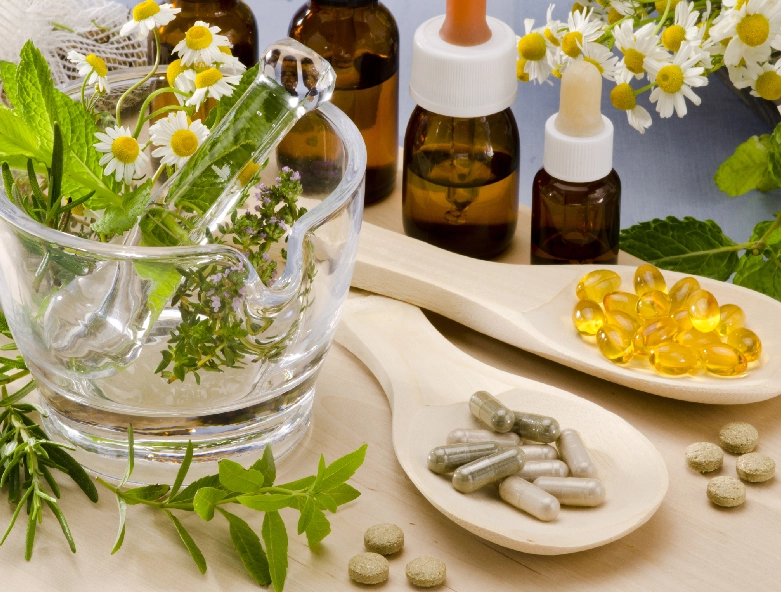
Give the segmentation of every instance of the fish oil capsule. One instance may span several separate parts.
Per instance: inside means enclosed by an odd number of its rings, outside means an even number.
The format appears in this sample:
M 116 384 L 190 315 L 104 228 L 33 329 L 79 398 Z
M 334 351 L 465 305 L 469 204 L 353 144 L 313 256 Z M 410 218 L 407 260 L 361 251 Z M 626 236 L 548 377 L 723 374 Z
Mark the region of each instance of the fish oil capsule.
M 721 343 L 721 340 L 716 331 L 711 331 L 707 333 L 704 333 L 692 327 L 685 331 L 678 333 L 675 338 L 676 342 L 682 345 L 693 348 L 698 351 L 701 346 Z
M 465 444 L 462 443 L 436 447 L 429 453 L 427 461 L 429 470 L 436 473 L 441 474 L 449 473 L 454 471 L 459 467 L 481 458 L 501 451 L 499 444 L 495 442 L 481 442 L 477 443 Z
M 524 453 L 527 462 L 533 461 L 552 460 L 558 460 L 558 451 L 553 447 L 546 444 L 535 445 L 529 444 L 520 446 L 521 449 Z
M 560 457 L 567 465 L 573 477 L 594 478 L 597 472 L 596 466 L 592 461 L 586 448 L 578 432 L 572 429 L 566 429 L 562 431 L 557 444 Z
M 657 320 L 651 320 L 640 326 L 633 337 L 633 343 L 636 354 L 647 355 L 653 347 L 665 342 L 672 340 L 678 332 L 678 324 L 670 317 L 664 317 Z
M 596 479 L 584 478 L 572 478 L 552 477 L 544 476 L 535 480 L 534 485 L 554 496 L 561 505 L 593 507 L 599 506 L 606 500 L 606 490 L 602 482 Z
M 617 291 L 609 294 L 604 297 L 603 304 L 605 311 L 620 311 L 631 315 L 635 315 L 639 298 L 635 295 L 627 292 Z
M 723 337 L 737 329 L 742 328 L 745 324 L 745 313 L 739 306 L 732 304 L 725 304 L 720 307 L 720 321 L 716 331 Z
M 515 419 L 512 411 L 505 406 L 497 399 L 489 393 L 485 391 L 478 391 L 471 396 L 470 401 L 470 410 L 473 416 L 480 420 L 496 432 L 503 433 L 510 431 L 512 429 Z
M 642 319 L 653 319 L 669 315 L 671 303 L 667 294 L 658 290 L 653 290 L 645 293 L 639 297 L 636 307 L 636 313 Z
M 752 362 L 756 360 L 761 356 L 762 348 L 761 342 L 758 336 L 752 331 L 746 328 L 740 328 L 731 332 L 727 338 L 727 343 L 742 353 L 746 358 L 748 362 Z
M 687 309 L 687 302 L 689 297 L 695 292 L 701 289 L 697 279 L 689 276 L 683 278 L 674 284 L 669 290 L 668 295 L 671 301 L 671 311 L 675 312 L 682 309 Z
M 518 477 L 508 477 L 499 486 L 500 497 L 506 502 L 523 511 L 543 521 L 550 521 L 555 519 L 560 511 L 560 503 L 555 497 L 525 480 Z
M 572 317 L 573 323 L 580 334 L 588 335 L 594 335 L 603 324 L 605 320 L 605 315 L 600 306 L 597 302 L 586 299 L 578 301 L 573 310 Z
M 679 333 L 691 329 L 692 327 L 691 319 L 688 313 L 688 310 L 684 308 L 685 309 L 680 309 L 674 312 L 670 315 L 676 322 L 678 326 Z
M 650 363 L 659 373 L 675 376 L 679 376 L 694 371 L 699 365 L 700 360 L 696 350 L 692 348 L 672 342 L 668 342 L 657 346 L 653 350 L 650 355 Z
M 605 325 L 599 329 L 597 336 L 597 344 L 602 355 L 612 362 L 619 364 L 624 364 L 629 362 L 634 355 L 634 347 L 631 335 L 623 329 L 617 325 Z
M 638 296 L 642 296 L 648 292 L 655 291 L 667 292 L 667 288 L 665 280 L 660 270 L 654 266 L 649 264 L 645 264 L 638 267 L 635 273 L 634 280 L 635 291 Z
M 489 442 L 495 442 L 502 447 L 518 446 L 522 444 L 522 441 L 518 435 L 512 432 L 501 434 L 487 430 L 479 429 L 466 429 L 462 428 L 451 431 L 446 438 L 446 444 Z
M 513 431 L 525 440 L 529 440 L 534 442 L 549 443 L 556 441 L 560 434 L 560 427 L 557 421 L 553 418 L 546 416 L 515 411 L 515 422 L 513 426 Z
M 533 481 L 538 478 L 544 476 L 567 477 L 570 472 L 567 464 L 559 460 L 553 460 L 531 461 L 527 461 L 522 470 L 516 475 L 528 481 Z
M 693 327 L 702 332 L 708 332 L 717 329 L 721 318 L 720 309 L 717 300 L 709 291 L 700 289 L 692 294 L 687 302 L 687 306 Z
M 605 313 L 605 325 L 610 324 L 619 326 L 631 336 L 641 324 L 635 315 L 620 311 L 609 311 Z
M 734 347 L 728 344 L 721 343 L 717 344 L 706 345 L 700 348 L 699 352 L 703 365 L 707 371 L 720 376 L 736 376 L 746 371 L 748 362 L 746 356 Z
M 583 276 L 577 285 L 576 290 L 576 295 L 580 300 L 589 299 L 601 303 L 606 295 L 619 289 L 621 284 L 621 278 L 616 272 L 602 269 L 593 271 Z
M 518 447 L 512 447 L 474 461 L 460 467 L 454 472 L 452 480 L 453 487 L 461 493 L 470 493 L 492 483 L 519 472 L 524 467 L 525 459 L 523 451 Z

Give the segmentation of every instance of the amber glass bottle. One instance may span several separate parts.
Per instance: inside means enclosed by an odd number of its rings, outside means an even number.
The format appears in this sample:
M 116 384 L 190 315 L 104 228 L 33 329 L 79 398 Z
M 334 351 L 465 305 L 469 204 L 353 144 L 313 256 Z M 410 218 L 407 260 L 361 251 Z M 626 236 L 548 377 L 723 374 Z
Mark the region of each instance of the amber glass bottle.
M 519 195 L 518 180 L 520 156 L 518 127 L 510 108 L 488 116 L 469 118 L 457 118 L 438 115 L 418 106 L 413 113 L 406 132 L 404 148 L 403 207 L 403 223 L 406 234 L 448 250 L 478 258 L 492 258 L 506 249 L 511 242 L 516 228 Z
M 353 120 L 361 132 L 367 147 L 366 204 L 378 201 L 390 193 L 395 185 L 398 151 L 398 97 L 399 37 L 397 25 L 389 10 L 377 0 L 310 0 L 292 19 L 289 35 L 320 54 L 331 63 L 337 75 L 336 88 L 331 101 Z M 304 185 L 311 179 L 322 175 L 322 166 L 329 166 L 336 141 L 326 123 L 314 113 L 303 117 L 278 147 L 279 163 L 300 171 Z

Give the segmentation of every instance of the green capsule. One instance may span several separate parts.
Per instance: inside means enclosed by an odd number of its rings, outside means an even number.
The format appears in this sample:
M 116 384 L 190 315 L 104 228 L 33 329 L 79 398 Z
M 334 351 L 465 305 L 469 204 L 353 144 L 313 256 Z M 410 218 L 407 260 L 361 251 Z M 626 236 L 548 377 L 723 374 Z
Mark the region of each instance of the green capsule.
M 515 474 L 521 470 L 525 463 L 525 455 L 519 447 L 512 447 L 474 461 L 460 467 L 454 472 L 452 480 L 453 487 L 458 491 L 464 493 L 470 493 L 490 484 Z
M 522 439 L 536 442 L 549 443 L 556 441 L 560 433 L 560 427 L 557 421 L 553 418 L 540 415 L 521 412 L 514 412 L 515 420 L 512 430 L 519 435 Z
M 471 396 L 470 401 L 470 410 L 473 416 L 481 421 L 496 432 L 503 433 L 510 431 L 513 427 L 515 419 L 513 412 L 505 406 L 497 399 L 489 393 L 485 391 L 478 391 Z
M 498 443 L 494 442 L 478 442 L 480 443 L 462 444 L 453 444 L 444 446 L 440 446 L 432 449 L 428 456 L 428 468 L 433 472 L 440 474 L 449 473 L 454 471 L 459 467 L 481 458 L 494 454 L 502 449 Z

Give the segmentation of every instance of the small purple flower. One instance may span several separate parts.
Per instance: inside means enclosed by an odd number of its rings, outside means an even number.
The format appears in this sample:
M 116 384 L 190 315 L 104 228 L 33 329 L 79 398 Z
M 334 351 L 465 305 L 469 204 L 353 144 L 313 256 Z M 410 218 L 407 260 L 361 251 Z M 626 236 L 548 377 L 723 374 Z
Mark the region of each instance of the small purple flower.
M 213 309 L 215 313 L 219 311 L 221 302 L 219 297 L 217 296 L 212 296 L 211 299 L 211 304 Z
M 262 257 L 263 260 L 267 262 L 271 260 L 269 253 L 264 253 Z
M 282 181 L 281 177 L 277 177 L 275 180 L 276 184 L 278 185 L 278 184 L 282 183 Z
M 238 294 L 243 297 L 246 295 L 246 286 L 242 286 L 238 291 Z
M 262 201 L 263 204 L 265 205 L 269 205 L 271 201 L 269 197 L 264 197 Z
M 216 283 L 222 280 L 223 276 L 224 277 L 222 273 L 216 273 L 209 277 L 208 280 L 209 282 Z
M 260 205 L 256 205 L 254 208 L 255 211 L 260 212 L 261 210 L 261 209 Z
M 301 177 L 300 178 L 300 174 L 298 171 L 294 171 L 290 178 L 293 181 L 299 181 Z
M 239 297 L 235 297 L 232 301 L 232 306 L 234 310 L 238 311 L 242 306 L 243 302 L 243 298 Z
M 291 169 L 289 167 L 285 166 L 280 170 L 284 173 L 290 173 L 291 171 Z
M 252 235 L 256 234 L 256 230 L 255 229 L 251 227 L 247 227 L 245 231 L 247 235 Z

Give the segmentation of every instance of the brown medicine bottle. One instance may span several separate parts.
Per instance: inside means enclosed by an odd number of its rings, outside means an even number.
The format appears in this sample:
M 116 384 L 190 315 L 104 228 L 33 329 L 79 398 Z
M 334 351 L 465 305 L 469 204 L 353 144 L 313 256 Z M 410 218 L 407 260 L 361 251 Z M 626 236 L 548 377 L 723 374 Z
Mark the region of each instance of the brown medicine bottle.
M 389 10 L 377 0 L 310 0 L 292 19 L 289 35 L 318 53 L 330 62 L 337 75 L 336 88 L 331 101 L 348 115 L 360 130 L 367 147 L 366 204 L 385 198 L 393 189 L 396 177 L 398 153 L 398 101 L 399 35 L 397 25 Z M 278 147 L 279 163 L 301 171 L 303 185 L 323 176 L 323 168 L 333 161 L 338 144 L 327 123 L 315 111 L 303 117 Z

